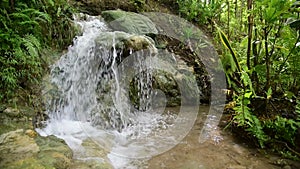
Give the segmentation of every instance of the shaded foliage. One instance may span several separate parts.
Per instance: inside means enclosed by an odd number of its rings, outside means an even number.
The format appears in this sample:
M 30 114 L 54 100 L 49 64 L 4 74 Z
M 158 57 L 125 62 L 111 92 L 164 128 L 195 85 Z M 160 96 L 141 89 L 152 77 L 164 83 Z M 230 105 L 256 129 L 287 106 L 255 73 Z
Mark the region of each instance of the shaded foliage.
M 1 90 L 0 100 L 6 100 L 6 101 L 14 95 L 17 90 L 21 88 L 26 89 L 32 84 L 36 84 L 42 75 L 44 64 L 41 54 L 43 48 L 52 47 L 62 48 L 66 43 L 70 43 L 74 35 L 74 29 L 71 24 L 71 19 L 72 11 L 69 5 L 64 0 L 42 0 L 20 1 L 6 1 L 4 0 L 0 2 L 1 9 L 0 10 L 0 42 L 1 46 L 0 51 L 1 58 L 0 59 L 0 92 Z

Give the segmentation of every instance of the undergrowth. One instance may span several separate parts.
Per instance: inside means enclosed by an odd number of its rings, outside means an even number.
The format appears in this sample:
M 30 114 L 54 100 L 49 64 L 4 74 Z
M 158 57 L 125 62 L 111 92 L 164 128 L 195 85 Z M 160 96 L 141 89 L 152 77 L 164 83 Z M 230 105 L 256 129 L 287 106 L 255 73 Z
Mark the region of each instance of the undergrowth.
M 71 19 L 73 10 L 67 2 L 63 0 L 32 0 L 12 1 L 4 0 L 0 2 L 1 9 L 0 10 L 0 47 L 1 45 L 0 52 L 1 57 L 0 60 L 0 101 L 4 102 L 8 102 L 15 96 L 19 94 L 17 91 L 22 90 L 28 90 L 32 86 L 39 83 L 47 64 L 41 55 L 43 49 L 48 48 L 61 50 L 68 44 L 69 44 L 74 36 L 75 32 Z

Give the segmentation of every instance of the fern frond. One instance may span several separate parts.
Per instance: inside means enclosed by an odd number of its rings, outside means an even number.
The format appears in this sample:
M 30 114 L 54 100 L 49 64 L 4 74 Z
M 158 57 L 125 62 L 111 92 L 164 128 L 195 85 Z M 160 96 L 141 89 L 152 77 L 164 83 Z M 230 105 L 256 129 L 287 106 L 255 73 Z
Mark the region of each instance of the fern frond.
M 38 16 L 35 17 L 35 20 L 44 22 L 48 22 L 51 23 L 52 19 L 51 18 L 48 14 L 41 12 L 36 13 L 38 12 L 36 12 L 34 13 Z
M 40 42 L 34 35 L 28 34 L 27 36 L 26 34 L 24 38 L 31 42 L 37 49 L 38 50 L 40 51 L 41 50 L 41 46 Z
M 0 27 L 4 27 L 7 32 L 9 29 L 8 25 L 7 24 L 7 20 L 9 19 L 7 19 L 1 15 L 0 16 L 0 20 L 1 22 L 0 23 L 2 23 L 2 26 Z
M 35 12 L 35 11 L 39 11 L 37 9 L 31 8 L 25 8 L 27 9 L 23 9 L 19 12 L 26 14 L 31 14 Z
M 20 12 L 24 14 L 28 14 L 27 15 L 32 17 L 33 18 L 35 19 L 33 20 L 40 20 L 44 22 L 51 22 L 51 18 L 47 13 L 41 12 L 39 10 L 31 8 L 27 8 L 29 9 L 24 9 L 21 11 Z
M 23 21 L 18 23 L 19 25 L 26 26 L 26 25 L 30 26 L 30 25 L 34 26 L 38 26 L 39 28 L 39 23 L 35 21 L 31 20 L 29 21 Z
M 11 14 L 9 15 L 15 18 L 18 18 L 22 20 L 28 20 L 26 21 L 31 20 L 30 16 L 27 15 L 23 13 L 17 12 Z
M 23 39 L 22 37 L 22 42 L 26 48 L 30 56 L 34 57 L 38 57 L 39 55 L 39 51 L 41 46 L 39 41 L 35 36 L 31 35 L 26 35 Z
M 52 8 L 54 5 L 54 1 L 52 0 L 44 0 L 47 5 L 49 4 Z
M 26 58 L 25 55 L 26 57 L 26 55 L 23 50 L 19 47 L 16 47 L 14 50 L 14 57 L 21 62 L 25 62 Z
M 0 9 L 1 15 L 3 18 L 3 19 L 7 18 L 6 19 L 11 21 L 8 13 L 6 9 Z
M 29 7 L 26 3 L 20 2 L 19 2 L 15 5 L 17 5 L 15 9 L 17 10 L 15 11 L 21 11 L 23 9 L 29 8 Z

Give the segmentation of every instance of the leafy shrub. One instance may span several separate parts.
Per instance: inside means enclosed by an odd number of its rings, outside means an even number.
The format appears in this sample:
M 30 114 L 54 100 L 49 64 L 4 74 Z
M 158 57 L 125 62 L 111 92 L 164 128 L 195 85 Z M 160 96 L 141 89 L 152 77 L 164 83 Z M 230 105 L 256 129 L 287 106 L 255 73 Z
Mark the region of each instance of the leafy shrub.
M 200 23 L 204 24 L 208 22 L 208 20 L 214 20 L 212 19 L 220 14 L 221 4 L 219 1 L 215 1 L 213 0 L 208 2 L 199 0 L 177 0 L 177 1 L 179 8 L 180 13 L 188 20 L 191 21 L 196 21 Z
M 1 45 L 0 52 L 1 57 L 0 60 L 0 100 L 6 100 L 6 101 L 14 95 L 16 91 L 21 88 L 26 89 L 32 84 L 36 84 L 42 76 L 43 70 L 43 64 L 41 54 L 42 49 L 49 46 L 61 48 L 70 43 L 75 31 L 71 24 L 71 9 L 67 2 L 63 0 L 59 0 L 21 1 L 13 1 L 16 2 L 12 4 L 5 0 L 0 2 L 1 9 L 0 10 L 0 47 Z
M 272 120 L 267 120 L 264 125 L 266 130 L 271 132 L 269 132 L 269 133 L 273 139 L 283 141 L 292 145 L 295 146 L 295 137 L 297 130 L 300 126 L 300 123 L 295 121 L 296 120 L 291 119 L 283 118 L 285 117 L 276 116 L 276 119 Z

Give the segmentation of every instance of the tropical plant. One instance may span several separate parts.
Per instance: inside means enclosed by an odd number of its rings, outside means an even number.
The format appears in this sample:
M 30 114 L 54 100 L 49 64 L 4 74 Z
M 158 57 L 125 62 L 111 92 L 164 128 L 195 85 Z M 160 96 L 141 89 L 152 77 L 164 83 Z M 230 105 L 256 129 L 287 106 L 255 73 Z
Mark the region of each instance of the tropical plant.
M 300 123 L 293 115 L 294 111 L 288 112 L 292 118 L 283 117 L 279 110 L 276 109 L 281 105 L 273 105 L 281 102 L 274 102 L 278 100 L 290 102 L 287 106 L 292 106 L 291 111 L 299 92 L 299 74 L 300 64 L 299 60 L 300 50 L 298 50 L 300 45 L 299 40 L 300 32 L 299 11 L 300 1 L 295 2 L 279 0 L 259 0 L 257 1 L 247 0 L 247 8 L 243 8 L 243 3 L 235 1 L 227 1 L 222 3 L 227 5 L 229 10 L 229 6 L 236 6 L 236 8 L 227 12 L 224 10 L 217 28 L 218 39 L 225 48 L 223 48 L 221 59 L 226 74 L 229 87 L 234 90 L 233 99 L 236 103 L 235 112 L 231 123 L 242 128 L 256 139 L 261 147 L 274 142 L 278 143 L 283 142 L 291 153 L 298 155 L 298 153 L 292 149 L 296 147 L 295 140 Z M 259 102 L 260 106 L 255 104 Z M 235 16 L 243 15 L 239 17 Z
M 19 89 L 28 89 L 31 84 L 36 84 L 41 77 L 45 66 L 41 55 L 42 49 L 49 46 L 62 47 L 70 43 L 74 35 L 74 29 L 70 20 L 71 14 L 70 7 L 66 1 L 60 0 L 42 0 L 38 1 L 34 0 L 30 1 L 24 1 L 4 0 L 0 2 L 1 7 L 0 12 L 0 46 L 1 44 L 0 53 L 1 56 L 0 61 L 0 92 L 1 90 L 0 99 L 8 101 L 16 92 Z

